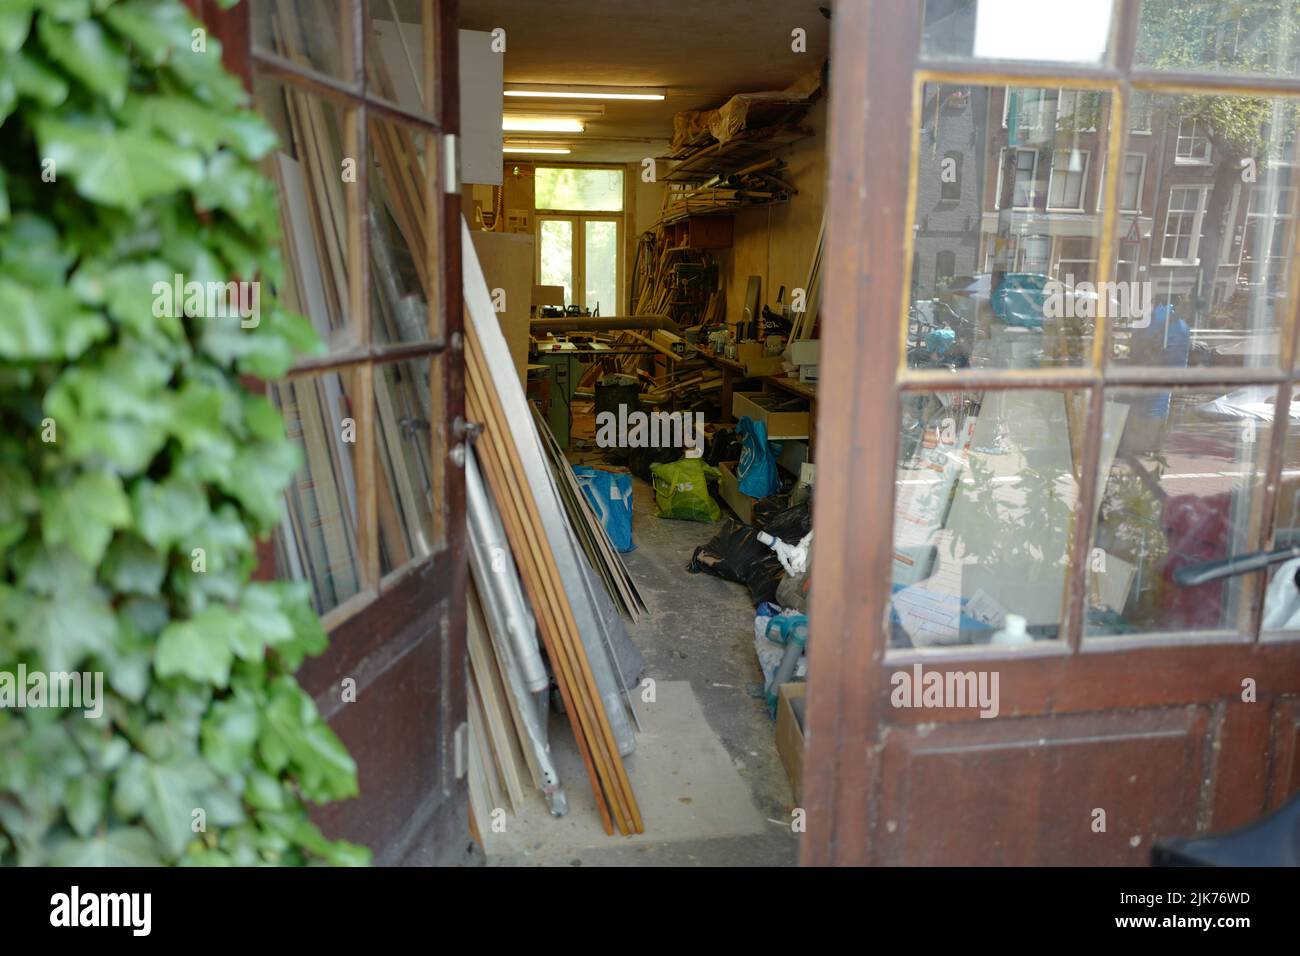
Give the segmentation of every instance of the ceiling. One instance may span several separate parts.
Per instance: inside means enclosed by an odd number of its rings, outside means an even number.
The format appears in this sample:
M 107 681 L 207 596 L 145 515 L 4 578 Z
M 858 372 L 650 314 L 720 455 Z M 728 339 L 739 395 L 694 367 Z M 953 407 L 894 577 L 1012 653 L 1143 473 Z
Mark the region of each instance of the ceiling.
M 550 136 L 574 148 L 569 160 L 591 162 L 630 162 L 663 154 L 672 135 L 674 112 L 716 107 L 735 93 L 782 89 L 819 65 L 829 52 L 829 21 L 818 11 L 828 0 L 461 0 L 460 28 L 484 31 L 505 28 L 504 82 L 662 87 L 667 95 L 664 101 L 606 101 L 604 117 L 584 119 L 585 133 Z M 807 53 L 793 53 L 791 31 L 797 27 L 806 30 Z M 547 103 L 550 110 L 560 101 L 512 100 L 512 110 L 526 103 Z M 545 138 L 537 133 L 516 134 L 531 141 Z

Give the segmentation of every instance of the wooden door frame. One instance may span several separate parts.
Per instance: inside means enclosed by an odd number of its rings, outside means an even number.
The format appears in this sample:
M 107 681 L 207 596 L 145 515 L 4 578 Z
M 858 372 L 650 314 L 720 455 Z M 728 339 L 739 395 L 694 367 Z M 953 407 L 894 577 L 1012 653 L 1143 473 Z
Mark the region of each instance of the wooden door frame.
M 863 865 L 875 862 L 876 800 L 882 777 L 883 726 L 966 719 L 950 710 L 898 711 L 889 707 L 890 675 L 916 658 L 902 653 L 886 661 L 902 321 L 909 261 L 908 199 L 916 189 L 912 162 L 914 73 L 918 70 L 923 6 L 887 0 L 847 0 L 836 5 L 832 30 L 829 181 L 818 471 L 811 616 L 813 629 L 802 807 L 807 812 L 800 859 L 806 865 Z M 1300 758 L 1273 719 L 1299 721 L 1300 640 L 1258 639 L 1264 580 L 1244 590 L 1254 637 L 1199 636 L 1177 644 L 1151 637 L 1081 643 L 1084 580 L 1080 562 L 1090 538 L 1092 515 L 1085 507 L 1075 527 L 1071 556 L 1072 574 L 1062 639 L 1011 659 L 980 654 L 978 660 L 996 664 L 1003 677 L 1002 714 L 1095 712 L 1130 707 L 1174 706 L 1226 698 L 1217 732 L 1248 743 L 1217 756 L 1218 787 L 1202 828 L 1214 830 L 1246 822 L 1280 801 L 1286 788 L 1300 785 Z M 953 64 L 951 70 L 978 84 L 983 73 L 1104 81 L 1127 93 L 1136 31 L 1137 0 L 1117 0 L 1115 66 L 1088 68 L 1011 64 Z M 1299 268 L 1293 253 L 1287 327 L 1278 374 L 1257 375 L 1278 387 L 1278 407 L 1285 407 L 1292 389 Z M 1231 81 L 1194 74 L 1144 74 L 1144 81 L 1195 87 L 1227 85 L 1295 95 L 1300 85 L 1290 80 Z M 1243 672 L 1289 676 L 1271 706 L 1234 704 Z M 1261 540 L 1271 543 L 1275 495 L 1286 428 L 1274 431 L 1262 501 Z M 1104 385 L 1119 384 L 1124 374 L 1101 369 L 1078 375 L 1076 387 L 1092 389 L 1090 418 L 1099 420 Z M 1079 498 L 1091 501 L 1095 486 L 1099 428 L 1089 428 Z M 1031 372 L 987 387 L 1060 387 L 1062 375 Z M 927 671 L 968 666 L 976 652 L 955 648 L 950 655 L 926 658 Z M 1215 386 L 1233 379 L 1223 370 L 1193 369 L 1178 380 Z M 1272 765 L 1263 766 L 1272 739 L 1280 750 Z M 970 387 L 986 388 L 985 379 L 971 376 Z
M 399 728 L 413 741 L 436 737 L 434 766 L 410 768 L 436 782 L 417 806 L 392 807 L 369 801 L 366 790 L 355 800 L 313 808 L 312 817 L 328 835 L 367 842 L 369 835 L 383 833 L 374 859 L 377 864 L 455 864 L 472 857 L 466 778 L 459 776 L 466 724 L 466 592 L 464 471 L 452 449 L 466 440 L 464 397 L 460 170 L 443 171 L 441 159 L 459 155 L 454 141 L 459 131 L 458 0 L 438 0 L 435 57 L 426 57 L 426 80 L 437 93 L 431 119 L 370 98 L 363 68 L 357 90 L 325 77 L 294 77 L 273 59 L 252 49 L 250 0 L 225 10 L 217 0 L 183 0 L 221 43 L 223 63 L 252 92 L 255 65 L 269 78 L 292 83 L 317 96 L 353 104 L 362 155 L 368 154 L 366 111 L 422 130 L 439 157 L 429 210 L 441 217 L 429 257 L 440 273 L 442 323 L 437 336 L 417 348 L 389 347 L 385 359 L 368 349 L 374 361 L 394 361 L 409 355 L 427 358 L 438 389 L 443 417 L 431 423 L 431 440 L 441 461 L 443 547 L 432 555 L 366 582 L 366 589 L 324 617 L 330 628 L 330 646 L 322 656 L 308 659 L 296 675 L 332 727 L 348 715 L 337 686 L 340 674 L 355 675 L 359 693 L 370 683 L 391 675 L 402 689 L 418 695 L 432 678 L 438 706 L 417 713 L 418 724 Z M 362 342 L 369 349 L 369 240 L 362 228 L 351 305 L 365 331 Z M 359 64 L 366 16 L 362 0 L 347 0 L 343 15 Z M 257 579 L 275 578 L 274 545 L 270 537 L 258 543 Z M 377 549 L 377 531 L 360 547 Z M 367 201 L 363 190 L 356 205 L 364 217 Z M 249 387 L 265 391 L 266 384 L 250 380 Z M 323 370 L 332 367 L 331 357 L 317 363 Z M 361 377 L 373 394 L 372 375 Z M 350 602 L 366 605 L 348 614 Z

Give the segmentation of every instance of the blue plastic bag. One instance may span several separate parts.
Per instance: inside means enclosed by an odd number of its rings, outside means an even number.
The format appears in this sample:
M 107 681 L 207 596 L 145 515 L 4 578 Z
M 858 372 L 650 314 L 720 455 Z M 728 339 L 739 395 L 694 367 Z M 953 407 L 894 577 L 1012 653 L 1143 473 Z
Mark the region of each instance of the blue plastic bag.
M 573 471 L 585 496 L 600 520 L 615 549 L 621 552 L 629 552 L 635 548 L 632 529 L 632 476 L 625 473 L 616 473 L 584 466 L 573 466 Z
M 738 484 L 740 492 L 755 498 L 762 498 L 777 492 L 780 485 L 777 470 L 777 458 L 782 445 L 767 440 L 765 423 L 756 421 L 746 416 L 740 419 L 736 429 L 744 444 L 738 470 Z

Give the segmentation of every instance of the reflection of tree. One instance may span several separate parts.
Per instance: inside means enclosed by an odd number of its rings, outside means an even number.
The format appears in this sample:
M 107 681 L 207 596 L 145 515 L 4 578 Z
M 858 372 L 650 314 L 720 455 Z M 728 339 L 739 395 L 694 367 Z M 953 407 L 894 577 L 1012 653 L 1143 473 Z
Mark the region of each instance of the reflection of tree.
M 961 546 L 965 558 L 974 558 L 983 567 L 1023 567 L 1027 561 L 1050 565 L 1060 563 L 1065 557 L 1064 548 L 1049 553 L 1044 546 L 1045 542 L 1066 542 L 1069 533 L 1075 486 L 1073 475 L 1055 468 L 1037 469 L 1026 465 L 1018 469 L 1014 482 L 998 481 L 994 470 L 977 455 L 972 455 L 957 490 L 974 518 L 970 525 L 976 532 L 954 534 L 954 541 Z M 1070 490 L 1069 496 L 1063 493 L 1063 487 Z
M 1137 593 L 1134 606 L 1123 610 L 1126 624 L 1142 627 L 1148 622 L 1154 622 L 1159 613 L 1161 578 L 1159 572 L 1168 553 L 1168 543 L 1163 524 L 1164 500 L 1154 491 L 1168 465 L 1162 454 L 1152 454 L 1156 468 L 1145 477 L 1136 471 L 1140 464 L 1124 463 L 1112 468 L 1101 490 L 1096 542 L 1106 553 L 1131 564 L 1135 567 L 1134 589 Z
M 1249 3 L 1226 3 L 1222 0 L 1144 0 L 1141 11 L 1138 52 L 1139 61 L 1161 70 L 1201 71 L 1211 66 L 1227 73 L 1295 73 L 1293 55 L 1300 51 L 1300 0 L 1253 0 Z M 1220 262 L 1224 233 L 1229 225 L 1226 214 L 1235 186 L 1244 181 L 1243 161 L 1253 164 L 1257 175 L 1269 165 L 1271 144 L 1281 143 L 1296 128 L 1296 107 L 1263 97 L 1210 94 L 1177 97 L 1178 111 L 1164 118 L 1175 135 L 1180 119 L 1194 120 L 1207 130 L 1212 148 L 1212 159 L 1217 163 L 1205 218 L 1204 240 L 1199 245 L 1202 296 L 1211 299 Z

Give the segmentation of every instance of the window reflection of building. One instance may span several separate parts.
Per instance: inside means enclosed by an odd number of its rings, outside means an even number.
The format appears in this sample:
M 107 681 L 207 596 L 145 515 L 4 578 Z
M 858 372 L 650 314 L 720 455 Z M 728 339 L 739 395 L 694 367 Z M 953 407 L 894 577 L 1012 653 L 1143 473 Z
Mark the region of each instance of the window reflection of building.
M 919 299 L 944 294 L 938 280 L 951 278 L 987 286 L 989 273 L 1012 270 L 1039 272 L 1061 280 L 1096 280 L 1110 130 L 1110 94 L 1097 91 L 927 85 L 921 119 L 913 290 Z M 1130 101 L 1121 180 L 1117 183 L 1113 279 L 1149 282 L 1157 305 L 1185 297 L 1188 320 L 1198 329 L 1211 326 L 1240 305 L 1233 298 L 1285 289 L 1294 192 L 1288 188 L 1296 152 L 1296 122 L 1290 107 L 1274 106 L 1259 134 L 1263 146 L 1248 175 L 1241 175 L 1240 158 L 1215 148 L 1212 130 L 1186 97 L 1136 91 Z M 1260 332 L 1276 323 L 1260 312 L 1249 323 Z

